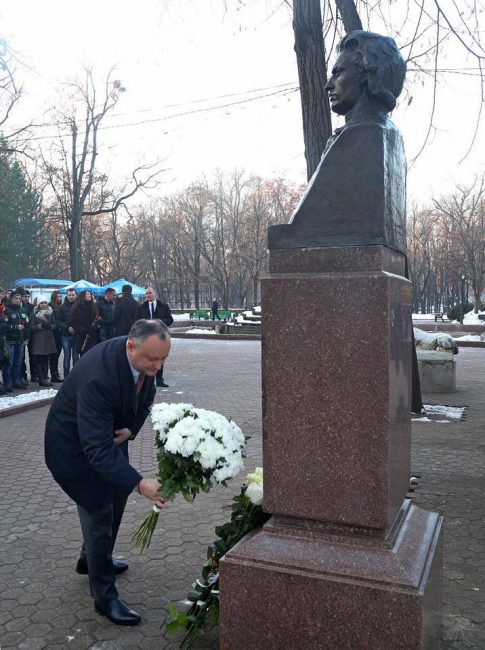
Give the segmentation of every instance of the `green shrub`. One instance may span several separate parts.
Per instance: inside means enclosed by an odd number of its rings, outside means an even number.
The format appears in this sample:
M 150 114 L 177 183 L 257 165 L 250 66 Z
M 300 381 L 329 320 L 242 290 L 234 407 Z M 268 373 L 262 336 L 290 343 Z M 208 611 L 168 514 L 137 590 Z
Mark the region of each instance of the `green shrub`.
M 461 312 L 461 305 L 458 303 L 451 307 L 447 312 L 447 316 L 449 320 L 459 320 Z M 463 308 L 463 314 L 466 314 L 474 309 L 474 303 L 464 303 Z M 485 306 L 483 302 L 480 306 L 480 310 L 484 310 Z

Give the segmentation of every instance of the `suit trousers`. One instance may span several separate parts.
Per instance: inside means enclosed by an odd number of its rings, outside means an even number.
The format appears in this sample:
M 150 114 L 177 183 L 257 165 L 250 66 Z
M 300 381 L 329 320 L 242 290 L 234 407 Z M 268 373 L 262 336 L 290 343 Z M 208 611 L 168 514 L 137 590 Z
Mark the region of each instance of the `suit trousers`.
M 99 502 L 95 510 L 88 511 L 77 504 L 84 542 L 82 547 L 80 559 L 87 561 L 90 583 L 91 595 L 97 603 L 105 604 L 118 596 L 118 592 L 115 585 L 115 575 L 112 560 L 112 552 L 128 496 L 108 489 L 104 494 L 99 494 Z

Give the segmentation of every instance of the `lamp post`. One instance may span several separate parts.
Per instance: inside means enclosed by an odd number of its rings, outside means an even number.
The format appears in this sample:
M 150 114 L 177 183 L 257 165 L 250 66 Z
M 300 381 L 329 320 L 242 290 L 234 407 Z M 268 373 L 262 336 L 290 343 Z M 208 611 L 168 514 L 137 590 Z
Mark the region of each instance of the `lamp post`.
M 461 283 L 461 291 L 460 312 L 460 323 L 463 324 L 464 316 L 464 298 L 465 288 L 466 274 L 462 272 L 460 275 Z

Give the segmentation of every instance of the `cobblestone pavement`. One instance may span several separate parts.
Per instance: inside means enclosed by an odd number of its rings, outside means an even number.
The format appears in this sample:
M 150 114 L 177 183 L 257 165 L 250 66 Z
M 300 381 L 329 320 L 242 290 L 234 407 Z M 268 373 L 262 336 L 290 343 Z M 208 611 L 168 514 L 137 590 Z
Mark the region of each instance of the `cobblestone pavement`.
M 218 488 L 189 504 L 179 499 L 161 517 L 151 548 L 141 556 L 130 544 L 131 534 L 150 508 L 147 500 L 137 495 L 130 496 L 114 556 L 130 562 L 130 570 L 116 581 L 122 597 L 143 615 L 142 625 L 134 628 L 118 628 L 94 613 L 87 578 L 73 572 L 79 549 L 80 531 L 75 507 L 55 484 L 43 463 L 43 429 L 47 407 L 0 420 L 0 481 L 3 489 L 0 498 L 0 647 L 33 650 L 44 648 L 92 650 L 178 648 L 177 639 L 163 637 L 160 627 L 167 601 L 183 598 L 193 578 L 198 576 L 207 546 L 214 538 L 213 527 L 229 518 L 231 497 L 239 491 L 240 481 L 236 479 L 229 488 Z M 413 471 L 423 477 L 413 499 L 427 508 L 436 509 L 445 515 L 444 544 L 444 649 L 485 648 L 484 519 L 483 482 L 485 405 L 483 399 L 485 350 L 462 349 L 458 358 L 458 391 L 455 395 L 425 396 L 425 402 L 469 406 L 466 420 L 451 424 L 415 423 L 413 427 Z M 259 342 L 173 340 L 173 352 L 164 373 L 170 389 L 158 390 L 157 401 L 186 401 L 230 415 L 251 438 L 248 447 L 247 469 L 261 463 L 261 394 Z M 147 476 L 154 475 L 154 445 L 149 422 L 131 448 L 131 461 Z M 197 648 L 217 648 L 217 629 L 196 643 Z

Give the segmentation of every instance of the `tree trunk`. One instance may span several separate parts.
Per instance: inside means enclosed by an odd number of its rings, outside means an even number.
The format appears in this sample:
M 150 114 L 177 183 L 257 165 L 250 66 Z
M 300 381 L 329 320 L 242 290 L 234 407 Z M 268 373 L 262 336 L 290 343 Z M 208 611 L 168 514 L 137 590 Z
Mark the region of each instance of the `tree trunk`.
M 76 281 L 82 279 L 83 273 L 83 269 L 81 251 L 81 243 L 80 220 L 79 218 L 73 217 L 71 225 L 71 235 L 69 239 L 69 256 L 70 260 L 71 280 Z
M 354 0 L 335 0 L 338 11 L 344 25 L 345 32 L 348 33 L 355 30 L 362 30 L 363 26 L 357 11 Z
M 320 5 L 320 0 L 293 0 L 293 27 L 295 39 L 295 48 L 300 86 L 305 152 L 307 167 L 307 178 L 310 179 L 318 165 L 326 143 L 332 132 L 331 118 L 328 97 L 324 88 L 327 81 L 326 63 L 321 12 Z

